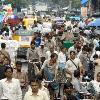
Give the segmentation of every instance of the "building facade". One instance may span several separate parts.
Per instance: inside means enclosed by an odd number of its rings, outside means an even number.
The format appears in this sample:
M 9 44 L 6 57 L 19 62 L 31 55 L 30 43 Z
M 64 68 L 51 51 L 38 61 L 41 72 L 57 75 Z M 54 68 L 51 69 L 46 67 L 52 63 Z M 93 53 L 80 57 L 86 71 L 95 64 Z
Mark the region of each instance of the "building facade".
M 100 12 L 100 0 L 91 0 L 92 8 L 94 13 L 96 13 Z

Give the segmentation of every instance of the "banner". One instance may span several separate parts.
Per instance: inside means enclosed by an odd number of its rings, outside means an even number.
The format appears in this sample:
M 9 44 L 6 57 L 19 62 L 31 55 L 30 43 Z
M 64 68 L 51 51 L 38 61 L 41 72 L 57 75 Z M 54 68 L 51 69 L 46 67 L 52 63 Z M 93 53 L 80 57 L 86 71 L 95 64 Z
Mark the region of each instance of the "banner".
M 7 13 L 7 15 L 12 15 L 13 13 L 11 4 L 7 4 L 9 5 L 5 5 L 4 4 L 3 9 L 5 9 Z
M 87 3 L 89 1 L 87 0 L 81 0 L 81 5 L 83 5 Z

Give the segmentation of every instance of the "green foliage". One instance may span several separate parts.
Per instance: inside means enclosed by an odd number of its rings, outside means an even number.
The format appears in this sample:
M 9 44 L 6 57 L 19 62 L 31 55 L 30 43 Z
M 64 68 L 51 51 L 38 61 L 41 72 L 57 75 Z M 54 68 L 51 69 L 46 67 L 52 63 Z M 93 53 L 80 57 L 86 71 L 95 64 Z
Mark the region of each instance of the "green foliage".
M 54 2 L 56 4 L 60 4 L 62 6 L 68 6 L 70 1 L 72 1 L 72 7 L 77 8 L 81 7 L 80 6 L 80 0 L 52 0 L 52 2 Z
M 46 2 L 44 1 L 49 2 L 54 2 L 52 3 L 57 4 L 61 6 L 62 7 L 68 6 L 70 2 L 71 1 L 72 1 L 72 7 L 75 8 L 79 8 L 80 6 L 80 0 L 9 0 L 5 0 L 5 3 L 9 3 L 13 5 L 15 4 L 17 6 L 22 6 L 26 7 L 24 6 L 28 7 L 26 6 L 33 3 L 31 2 L 39 1 L 41 1 L 44 2 L 42 1 Z M 0 3 L 1 5 L 1 2 Z M 1 1 L 1 0 L 0 0 L 0 1 Z
M 9 3 L 13 5 L 20 6 L 26 6 L 32 3 L 30 2 L 33 0 L 5 0 L 5 3 L 9 4 L 7 3 Z
M 72 7 L 77 8 L 81 7 L 80 6 L 80 0 L 72 0 Z

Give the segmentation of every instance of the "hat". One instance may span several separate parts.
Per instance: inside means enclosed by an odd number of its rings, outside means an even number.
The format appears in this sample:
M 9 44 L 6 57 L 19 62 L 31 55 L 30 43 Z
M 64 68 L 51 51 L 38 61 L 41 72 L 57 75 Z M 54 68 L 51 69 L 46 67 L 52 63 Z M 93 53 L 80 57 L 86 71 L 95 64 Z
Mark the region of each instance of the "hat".
M 42 41 L 40 45 L 44 45 L 44 41 Z

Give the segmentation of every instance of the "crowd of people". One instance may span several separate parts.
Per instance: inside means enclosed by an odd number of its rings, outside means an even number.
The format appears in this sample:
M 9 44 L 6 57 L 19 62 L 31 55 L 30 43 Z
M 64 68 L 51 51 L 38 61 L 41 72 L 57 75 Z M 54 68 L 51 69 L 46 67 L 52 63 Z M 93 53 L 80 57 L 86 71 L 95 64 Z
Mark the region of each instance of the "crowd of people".
M 56 23 L 52 23 L 52 28 L 53 32 L 52 33 L 42 34 L 39 32 L 35 32 L 33 36 L 32 40 L 30 44 L 30 48 L 27 49 L 27 53 L 26 55 L 28 63 L 28 68 L 27 72 L 22 71 L 22 62 L 20 61 L 16 61 L 15 64 L 15 68 L 12 67 L 11 64 L 10 54 L 6 51 L 6 44 L 4 43 L 1 44 L 0 57 L 0 96 L 1 100 L 78 100 L 86 98 L 95 100 L 99 100 L 100 98 L 100 45 L 100 36 L 98 33 L 97 35 L 97 30 L 95 27 L 91 28 L 87 28 L 85 23 L 76 21 L 74 22 L 69 24 L 69 26 L 61 25 L 57 25 Z M 68 40 L 72 41 L 73 45 L 68 48 L 64 48 L 64 41 L 68 41 Z M 36 22 L 35 23 L 32 27 L 42 28 L 42 23 Z M 4 33 L 3 29 L 0 31 Z M 85 81 L 85 87 L 83 84 Z M 68 24 L 68 21 L 65 23 Z

